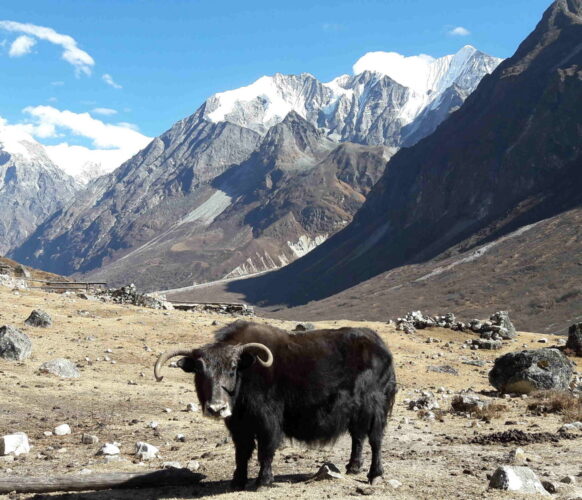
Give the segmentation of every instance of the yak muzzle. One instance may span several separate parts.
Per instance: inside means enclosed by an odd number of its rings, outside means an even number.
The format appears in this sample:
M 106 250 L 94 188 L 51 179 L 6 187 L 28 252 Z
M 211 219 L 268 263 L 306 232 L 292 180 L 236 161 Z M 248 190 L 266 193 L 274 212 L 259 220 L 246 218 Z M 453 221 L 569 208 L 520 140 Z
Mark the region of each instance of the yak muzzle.
M 207 416 L 215 418 L 227 418 L 232 414 L 228 403 L 221 401 L 217 401 L 219 402 L 207 403 L 204 408 L 204 412 Z

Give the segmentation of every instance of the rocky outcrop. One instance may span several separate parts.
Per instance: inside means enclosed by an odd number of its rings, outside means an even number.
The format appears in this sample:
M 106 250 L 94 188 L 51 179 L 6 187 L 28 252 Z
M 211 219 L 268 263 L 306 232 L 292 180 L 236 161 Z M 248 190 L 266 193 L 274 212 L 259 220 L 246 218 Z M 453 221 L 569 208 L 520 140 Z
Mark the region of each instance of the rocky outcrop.
M 493 369 L 489 372 L 489 381 L 495 388 L 504 393 L 513 393 L 526 394 L 538 390 L 568 390 L 573 371 L 571 364 L 561 351 L 554 349 L 541 349 L 539 350 L 529 350 L 506 354 L 496 359 Z

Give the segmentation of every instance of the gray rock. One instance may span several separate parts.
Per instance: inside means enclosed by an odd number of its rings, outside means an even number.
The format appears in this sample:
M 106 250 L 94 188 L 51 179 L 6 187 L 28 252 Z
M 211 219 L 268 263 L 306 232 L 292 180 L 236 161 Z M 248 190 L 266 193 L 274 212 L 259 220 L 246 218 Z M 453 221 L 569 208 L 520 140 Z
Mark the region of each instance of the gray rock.
M 18 264 L 14 269 L 15 275 L 24 278 L 31 278 L 31 275 L 28 269 L 20 264 Z
M 572 366 L 564 354 L 556 349 L 547 348 L 536 350 L 526 350 L 518 352 L 509 353 L 496 359 L 493 369 L 489 372 L 489 381 L 495 388 L 504 393 L 512 393 L 525 394 L 537 390 L 565 390 L 569 388 L 569 383 L 573 373 Z
M 136 451 L 135 452 L 135 456 L 141 460 L 149 460 L 157 457 L 159 452 L 158 448 L 150 444 L 143 442 L 137 442 L 135 446 Z
M 98 443 L 99 442 L 99 438 L 97 436 L 88 434 L 82 434 L 81 439 L 81 443 L 86 444 L 93 445 Z
M 12 326 L 7 325 L 0 328 L 0 358 L 8 360 L 19 361 L 26 359 L 30 356 L 32 349 L 32 344 L 28 336 Z
M 452 409 L 457 412 L 464 412 L 472 413 L 478 410 L 485 408 L 487 405 L 487 403 L 476 396 L 466 394 L 462 394 L 454 397 L 451 403 Z
M 80 378 L 80 373 L 75 364 L 69 360 L 62 358 L 57 358 L 44 363 L 39 367 L 39 371 L 45 373 L 49 373 L 57 376 L 63 378 Z
M 459 375 L 458 371 L 454 368 L 448 365 L 441 365 L 437 366 L 430 366 L 428 367 L 428 371 L 440 373 L 450 374 L 451 375 L 457 376 Z
M 466 360 L 462 362 L 464 364 L 473 366 L 482 367 L 486 365 L 486 362 L 482 360 Z
M 509 318 L 509 313 L 506 311 L 499 311 L 490 316 L 490 320 L 493 325 L 500 327 L 498 331 L 503 339 L 511 339 L 516 338 L 517 334 L 514 326 Z
M 544 496 L 550 495 L 543 486 L 537 476 L 530 468 L 522 466 L 501 466 L 496 470 L 491 479 L 489 484 L 489 488 L 522 493 L 538 494 Z
M 568 339 L 566 344 L 566 348 L 574 351 L 577 356 L 582 356 L 582 323 L 572 324 L 569 328 Z
M 29 317 L 25 320 L 25 324 L 29 326 L 40 327 L 46 328 L 52 325 L 52 320 L 49 314 L 39 309 L 37 309 L 32 311 Z
M 500 340 L 486 339 L 479 338 L 472 341 L 472 345 L 480 349 L 492 350 L 496 350 L 501 349 L 502 343 Z
M 293 331 L 309 331 L 314 330 L 317 328 L 311 323 L 298 323 L 295 327 Z

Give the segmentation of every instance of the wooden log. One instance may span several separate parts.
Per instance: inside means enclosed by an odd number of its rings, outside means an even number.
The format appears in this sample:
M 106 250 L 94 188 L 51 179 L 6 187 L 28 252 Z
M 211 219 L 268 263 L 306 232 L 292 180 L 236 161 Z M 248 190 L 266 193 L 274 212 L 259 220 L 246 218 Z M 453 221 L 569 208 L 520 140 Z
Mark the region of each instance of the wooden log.
M 94 490 L 121 489 L 192 485 L 199 482 L 206 476 L 193 472 L 188 469 L 179 469 L 171 468 L 162 470 L 134 473 L 103 473 L 83 475 L 73 475 L 30 477 L 0 477 L 0 495 L 12 492 L 23 493 L 40 493 Z

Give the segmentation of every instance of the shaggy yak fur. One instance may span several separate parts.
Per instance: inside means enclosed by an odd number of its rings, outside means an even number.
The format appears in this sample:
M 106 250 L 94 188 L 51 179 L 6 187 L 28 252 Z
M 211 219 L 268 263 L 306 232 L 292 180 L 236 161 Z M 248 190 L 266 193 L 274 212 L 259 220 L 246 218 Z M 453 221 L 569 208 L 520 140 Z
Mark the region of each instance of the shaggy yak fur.
M 373 456 L 367 479 L 372 483 L 382 476 L 381 444 L 387 420 L 395 401 L 396 383 L 392 355 L 378 335 L 370 329 L 349 327 L 292 333 L 270 326 L 242 321 L 237 321 L 216 333 L 216 341 L 190 352 L 174 351 L 171 356 L 189 354 L 177 363 L 184 371 L 195 373 L 195 385 L 204 413 L 209 416 L 223 418 L 235 445 L 236 467 L 232 481 L 233 488 L 245 489 L 248 464 L 256 445 L 260 467 L 256 486 L 270 485 L 273 481 L 272 462 L 276 450 L 285 437 L 313 444 L 329 443 L 348 431 L 352 439 L 352 450 L 346 473 L 358 473 L 362 465 L 362 447 L 367 436 Z M 166 361 L 161 354 L 156 371 Z M 255 349 L 260 343 L 269 349 Z M 270 365 L 264 361 L 264 357 L 270 357 Z M 245 349 L 245 343 L 256 347 Z

